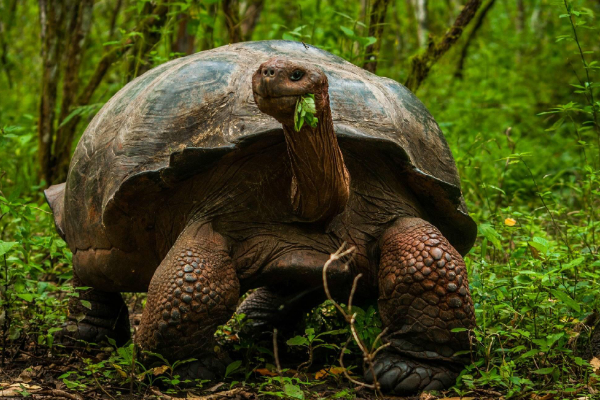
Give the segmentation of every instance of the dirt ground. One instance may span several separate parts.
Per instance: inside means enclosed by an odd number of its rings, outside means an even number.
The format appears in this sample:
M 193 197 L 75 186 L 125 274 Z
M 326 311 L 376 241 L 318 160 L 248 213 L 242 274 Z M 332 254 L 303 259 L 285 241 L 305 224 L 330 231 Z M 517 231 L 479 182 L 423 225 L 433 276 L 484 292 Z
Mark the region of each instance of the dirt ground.
M 208 382 L 200 389 L 192 389 L 176 391 L 140 383 L 115 386 L 104 384 L 110 379 L 102 379 L 101 372 L 89 374 L 90 369 L 85 362 L 95 364 L 108 359 L 112 349 L 108 347 L 92 349 L 85 349 L 66 346 L 56 347 L 51 351 L 46 347 L 38 346 L 32 339 L 33 335 L 24 335 L 20 340 L 12 341 L 13 345 L 4 351 L 4 366 L 0 368 L 0 399 L 70 399 L 74 400 L 103 399 L 111 400 L 120 399 L 180 399 L 213 400 L 229 399 L 246 400 L 283 398 L 293 399 L 298 397 L 285 396 L 279 387 L 263 387 L 261 392 L 258 387 L 265 382 L 264 372 L 255 374 L 246 385 L 239 384 L 231 385 L 231 379 L 226 382 Z M 377 396 L 373 390 L 353 384 L 340 375 L 309 387 L 304 387 L 304 400 L 341 398 L 335 395 L 345 390 L 353 395 L 342 398 L 352 398 L 359 400 L 386 399 L 411 400 L 460 400 L 454 392 L 439 396 L 424 393 L 415 397 Z M 126 300 L 130 310 L 130 321 L 135 330 L 141 318 L 142 306 L 137 295 Z M 70 371 L 78 372 L 85 377 L 80 388 L 68 388 L 60 377 Z M 466 400 L 502 398 L 500 393 L 483 390 L 462 399 Z M 280 395 L 268 395 L 263 392 L 278 390 Z M 304 377 L 316 383 L 314 373 Z M 292 371 L 288 374 L 292 376 L 296 371 Z
M 95 378 L 96 384 L 83 390 L 69 389 L 59 377 L 67 371 L 81 371 L 84 367 L 83 358 L 91 356 L 75 349 L 71 354 L 54 355 L 23 346 L 8 361 L 0 372 L 0 399 L 17 399 L 25 397 L 33 399 L 71 399 L 76 400 L 99 399 L 172 399 L 181 398 L 201 400 L 216 400 L 225 399 L 252 400 L 262 398 L 278 398 L 259 393 L 256 387 L 236 385 L 230 389 L 230 383 L 220 382 L 210 382 L 204 389 L 184 391 L 168 394 L 156 386 L 139 386 L 135 388 L 103 385 Z M 341 378 L 339 383 L 326 382 L 321 385 L 312 386 L 305 394 L 305 399 L 336 399 L 335 395 L 342 390 L 354 387 L 355 398 L 369 400 L 378 398 L 371 390 L 355 386 Z M 460 400 L 457 396 L 438 397 L 427 394 L 415 397 L 403 397 L 385 396 L 384 399 L 424 400 Z M 494 399 L 501 398 L 500 393 L 490 392 L 482 392 L 476 396 L 472 395 L 462 399 Z

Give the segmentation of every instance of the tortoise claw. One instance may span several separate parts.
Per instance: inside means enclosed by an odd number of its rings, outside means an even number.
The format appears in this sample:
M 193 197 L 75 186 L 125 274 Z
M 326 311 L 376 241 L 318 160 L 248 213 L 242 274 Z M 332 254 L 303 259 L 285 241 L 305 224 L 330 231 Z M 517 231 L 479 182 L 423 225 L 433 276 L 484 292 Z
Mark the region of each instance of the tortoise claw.
M 455 382 L 458 373 L 451 368 L 441 365 L 437 365 L 424 361 L 411 359 L 398 354 L 384 351 L 377 356 L 372 371 L 368 368 L 365 372 L 365 378 L 367 382 L 373 383 L 373 372 L 374 372 L 382 392 L 403 395 L 413 394 L 421 391 L 440 390 L 446 389 L 452 386 Z
M 178 385 L 182 387 L 194 387 L 196 384 L 196 380 L 204 380 L 215 381 L 224 376 L 227 366 L 232 360 L 227 356 L 216 357 L 214 356 L 210 356 L 196 361 L 186 363 L 175 368 L 173 375 L 179 375 L 179 380 L 183 382 Z M 182 383 L 189 379 L 190 382 Z

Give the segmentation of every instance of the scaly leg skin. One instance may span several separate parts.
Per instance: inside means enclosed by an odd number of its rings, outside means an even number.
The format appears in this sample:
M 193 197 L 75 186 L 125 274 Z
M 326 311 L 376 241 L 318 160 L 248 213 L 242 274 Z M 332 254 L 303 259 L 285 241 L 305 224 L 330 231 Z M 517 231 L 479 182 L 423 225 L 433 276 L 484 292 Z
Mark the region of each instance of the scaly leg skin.
M 79 297 L 73 297 L 69 299 L 68 308 L 69 312 L 67 325 L 57 336 L 58 341 L 66 343 L 73 339 L 94 343 L 106 341 L 107 337 L 115 340 L 117 345 L 122 346 L 131 338 L 128 310 L 120 294 L 111 292 L 104 292 L 91 288 L 79 292 Z M 74 288 L 87 286 L 74 273 L 72 284 Z
M 374 370 L 382 391 L 397 394 L 410 394 L 424 390 L 440 390 L 452 386 L 464 363 L 462 357 L 453 356 L 455 352 L 469 349 L 468 332 L 450 332 L 455 328 L 471 328 L 475 326 L 474 311 L 467 280 L 467 273 L 463 259 L 434 226 L 418 218 L 403 218 L 384 233 L 380 243 L 381 257 L 378 277 L 380 294 L 379 309 L 384 326 L 388 327 L 390 333 L 384 339 L 392 344 L 377 355 Z M 366 380 L 373 381 L 372 373 L 366 370 Z
M 245 324 L 244 331 L 252 336 L 258 336 L 262 333 L 271 330 L 274 325 L 281 315 L 285 304 L 285 298 L 266 287 L 262 287 L 257 289 L 246 297 L 246 298 L 238 308 L 235 314 L 244 314 L 248 322 Z
M 224 373 L 227 362 L 223 352 L 216 353 L 214 336 L 217 326 L 226 322 L 235 310 L 239 296 L 239 282 L 231 259 L 228 253 L 225 239 L 219 234 L 213 231 L 210 223 L 194 222 L 183 231 L 156 271 L 150 283 L 147 302 L 135 340 L 143 350 L 158 353 L 171 362 L 195 358 L 199 361 L 183 364 L 177 372 L 183 379 L 215 379 L 218 374 Z
M 287 295 L 283 295 L 267 287 L 260 287 L 250 294 L 237 309 L 236 314 L 244 314 L 249 321 L 245 324 L 244 329 L 245 333 L 257 338 L 262 333 L 267 332 L 272 333 L 273 328 L 277 328 L 281 331 L 293 329 L 303 313 L 308 311 L 322 302 L 323 298 L 319 295 L 322 289 L 318 288 L 314 288 L 308 289 L 302 292 L 294 292 Z

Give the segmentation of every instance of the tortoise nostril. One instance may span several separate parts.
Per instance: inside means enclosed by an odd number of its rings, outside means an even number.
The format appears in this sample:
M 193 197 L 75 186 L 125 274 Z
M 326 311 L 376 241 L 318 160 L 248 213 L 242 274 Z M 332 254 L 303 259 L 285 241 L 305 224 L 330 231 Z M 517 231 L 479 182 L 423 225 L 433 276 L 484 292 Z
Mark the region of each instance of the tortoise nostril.
M 271 66 L 267 67 L 265 67 L 262 72 L 265 77 L 273 77 L 275 74 L 275 68 Z

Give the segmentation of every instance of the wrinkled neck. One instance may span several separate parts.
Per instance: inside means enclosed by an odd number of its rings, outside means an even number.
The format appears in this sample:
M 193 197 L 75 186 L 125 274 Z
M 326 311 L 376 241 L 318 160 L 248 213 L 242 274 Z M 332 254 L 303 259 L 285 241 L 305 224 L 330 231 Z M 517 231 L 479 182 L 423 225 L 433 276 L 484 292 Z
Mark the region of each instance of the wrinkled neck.
M 349 197 L 349 186 L 350 180 L 334 130 L 328 96 L 326 93 L 325 105 L 321 113 L 317 114 L 318 124 L 314 129 L 305 123 L 299 132 L 295 132 L 293 126 L 282 125 L 284 132 L 293 176 L 291 186 L 291 201 L 294 213 L 307 222 L 327 222 L 344 209 Z

